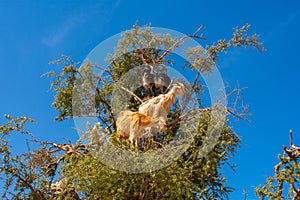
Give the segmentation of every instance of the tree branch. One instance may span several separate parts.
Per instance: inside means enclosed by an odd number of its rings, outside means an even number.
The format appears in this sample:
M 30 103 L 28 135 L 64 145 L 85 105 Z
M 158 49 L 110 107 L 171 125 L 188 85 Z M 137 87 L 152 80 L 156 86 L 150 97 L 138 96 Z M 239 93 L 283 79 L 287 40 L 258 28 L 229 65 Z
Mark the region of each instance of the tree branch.
M 168 53 L 174 49 L 178 44 L 188 38 L 196 38 L 200 39 L 205 40 L 205 38 L 201 36 L 196 35 L 199 33 L 197 32 L 200 32 L 204 27 L 203 25 L 201 26 L 191 35 L 186 35 L 181 38 L 178 40 L 170 47 L 166 50 L 165 50 L 163 54 L 159 57 L 158 62 L 161 62 Z
M 9 173 L 16 177 L 19 181 L 23 182 L 31 191 L 32 193 L 40 199 L 46 199 L 37 191 L 36 190 L 30 183 L 27 183 L 29 182 L 18 174 L 20 173 L 11 170 L 7 168 L 5 170 Z
M 107 72 L 111 77 L 115 84 L 121 89 L 127 92 L 131 95 L 137 100 L 141 103 L 143 103 L 143 101 L 136 95 L 132 92 L 126 88 L 118 84 L 113 75 L 111 72 L 111 71 L 108 70 L 99 66 L 95 65 L 96 66 L 92 66 L 103 71 Z

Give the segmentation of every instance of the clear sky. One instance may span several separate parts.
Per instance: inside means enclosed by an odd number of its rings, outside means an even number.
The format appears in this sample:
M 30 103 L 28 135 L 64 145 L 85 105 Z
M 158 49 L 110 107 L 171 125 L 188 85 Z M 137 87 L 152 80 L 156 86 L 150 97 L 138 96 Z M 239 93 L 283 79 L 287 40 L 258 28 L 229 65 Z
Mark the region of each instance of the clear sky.
M 132 27 L 137 19 L 140 25 L 149 24 L 153 26 L 173 29 L 186 34 L 193 33 L 199 25 L 205 25 L 204 35 L 211 41 L 221 38 L 228 38 L 232 32 L 231 28 L 248 23 L 252 25 L 250 32 L 260 34 L 267 50 L 262 54 L 253 49 L 244 50 L 242 49 L 229 51 L 226 56 L 222 56 L 217 65 L 224 80 L 234 84 L 238 81 L 241 86 L 249 88 L 244 93 L 245 101 L 249 104 L 253 122 L 249 124 L 245 122 L 238 122 L 234 124 L 234 129 L 242 138 L 242 143 L 232 162 L 238 165 L 236 173 L 226 169 L 226 174 L 230 180 L 228 184 L 236 188 L 230 199 L 242 199 L 242 188 L 246 189 L 248 193 L 248 199 L 257 199 L 253 191 L 255 186 L 264 183 L 266 175 L 273 175 L 278 153 L 282 153 L 281 144 L 289 145 L 289 129 L 294 129 L 294 143 L 300 145 L 300 106 L 299 102 L 300 94 L 299 78 L 300 70 L 299 66 L 300 28 L 300 4 L 298 0 L 248 1 L 190 1 L 160 1 L 156 0 L 148 1 L 112 1 L 108 0 L 98 1 L 20 1 L 0 0 L 0 56 L 1 60 L 0 87 L 1 94 L 0 103 L 0 115 L 7 113 L 14 116 L 25 115 L 32 117 L 37 120 L 38 124 L 30 127 L 35 136 L 42 140 L 62 141 L 63 137 L 76 140 L 78 134 L 71 128 L 75 126 L 72 120 L 60 123 L 54 121 L 55 112 L 51 105 L 54 96 L 49 90 L 49 79 L 39 77 L 52 67 L 47 65 L 49 61 L 59 58 L 61 54 L 69 55 L 76 61 L 82 61 L 97 44 L 111 36 Z M 27 149 L 23 137 L 13 138 L 18 145 L 17 152 Z M 0 123 L 4 121 L 1 116 Z

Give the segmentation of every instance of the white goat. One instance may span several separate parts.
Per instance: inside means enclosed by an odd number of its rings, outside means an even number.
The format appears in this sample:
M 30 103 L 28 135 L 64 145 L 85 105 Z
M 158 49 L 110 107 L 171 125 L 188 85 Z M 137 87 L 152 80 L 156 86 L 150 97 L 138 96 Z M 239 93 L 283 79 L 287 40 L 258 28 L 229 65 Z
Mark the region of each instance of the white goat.
M 183 84 L 181 83 L 176 83 L 178 84 L 174 84 L 172 88 L 168 93 L 164 94 L 160 94 L 160 95 L 149 100 L 140 105 L 138 112 L 151 117 L 154 118 L 160 117 L 164 119 L 165 122 L 167 120 L 167 116 L 171 106 L 174 102 L 177 95 L 181 98 L 183 97 L 185 93 L 185 89 Z M 158 130 L 154 128 L 149 128 L 147 129 L 152 135 L 155 131 L 157 132 Z
M 144 137 L 144 130 L 149 127 L 154 127 L 159 130 L 165 125 L 165 119 L 160 117 L 156 118 L 152 118 L 138 112 L 126 111 L 121 111 L 119 115 L 118 116 L 116 123 L 117 129 L 117 135 L 119 138 L 121 140 L 129 137 L 129 141 L 137 146 L 140 142 L 140 138 Z
M 63 190 L 63 186 L 67 184 L 67 179 L 65 178 L 63 179 L 62 179 L 53 184 L 50 185 L 50 187 L 51 191 L 55 194 L 60 194 Z

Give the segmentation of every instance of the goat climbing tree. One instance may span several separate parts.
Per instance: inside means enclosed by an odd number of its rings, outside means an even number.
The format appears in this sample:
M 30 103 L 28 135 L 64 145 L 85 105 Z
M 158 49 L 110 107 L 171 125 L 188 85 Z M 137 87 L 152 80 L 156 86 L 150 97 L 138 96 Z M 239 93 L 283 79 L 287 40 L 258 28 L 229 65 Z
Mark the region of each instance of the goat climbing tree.
M 200 78 L 203 74 L 212 73 L 212 66 L 218 61 L 219 53 L 225 52 L 231 48 L 240 47 L 245 48 L 254 47 L 261 51 L 263 50 L 262 44 L 258 39 L 256 34 L 248 34 L 249 25 L 234 29 L 232 37 L 228 40 L 222 39 L 209 45 L 206 38 L 201 33 L 203 29 L 202 25 L 195 33 L 179 38 L 173 38 L 168 34 L 161 34 L 153 33 L 150 26 L 141 27 L 135 24 L 133 29 L 124 33 L 111 55 L 105 59 L 110 62 L 108 67 L 99 66 L 88 61 L 84 63 L 76 63 L 70 57 L 66 56 L 50 63 L 56 65 L 54 70 L 46 74 L 52 79 L 51 88 L 55 95 L 53 106 L 58 112 L 57 121 L 67 120 L 82 115 L 96 117 L 99 123 L 95 126 L 87 123 L 87 130 L 82 132 L 82 136 L 76 144 L 57 144 L 50 141 L 32 140 L 41 147 L 18 156 L 12 155 L 7 137 L 14 131 L 26 134 L 30 133 L 22 128 L 28 122 L 33 122 L 31 118 L 22 117 L 16 118 L 6 115 L 8 122 L 0 126 L 1 142 L 0 152 L 2 157 L 0 171 L 1 177 L 5 182 L 3 198 L 26 199 L 222 199 L 227 198 L 233 188 L 228 186 L 222 172 L 222 166 L 226 165 L 235 152 L 240 140 L 229 125 L 230 116 L 244 119 L 246 108 L 238 106 L 235 101 L 222 112 L 226 112 L 226 122 L 222 128 L 220 134 L 211 150 L 204 156 L 200 156 L 203 150 L 204 140 L 207 135 L 211 117 L 214 110 L 219 110 L 217 105 L 209 106 L 205 104 L 205 84 Z M 140 146 L 135 147 L 128 143 L 117 140 L 116 135 L 116 117 L 112 107 L 115 106 L 130 110 L 137 111 L 140 104 L 147 99 L 152 98 L 153 93 L 149 92 L 143 87 L 132 89 L 120 84 L 120 80 L 125 74 L 143 64 L 158 66 L 164 65 L 173 68 L 180 69 L 194 75 L 189 83 L 184 83 L 186 87 L 193 91 L 197 104 L 194 108 L 201 112 L 197 119 L 196 127 L 186 127 L 186 132 L 193 132 L 193 139 L 187 149 L 172 162 L 160 169 L 141 173 L 132 173 L 111 168 L 99 160 L 95 154 L 100 151 L 101 146 L 110 143 L 129 152 L 134 152 L 138 155 L 145 152 L 162 151 L 177 135 L 179 123 L 185 120 L 186 113 L 181 112 L 187 105 L 183 102 L 175 101 L 170 110 L 167 121 L 168 125 L 167 129 L 154 137 L 146 138 Z M 172 52 L 181 47 L 188 38 L 194 39 L 207 46 L 203 48 L 198 47 L 188 48 L 185 54 L 189 58 L 188 62 L 182 63 L 179 58 L 174 58 Z M 130 96 L 130 100 L 125 104 L 118 99 L 111 100 L 114 90 L 121 90 Z M 74 101 L 74 92 L 79 83 L 81 91 L 80 101 Z M 103 76 L 93 75 L 93 68 L 103 71 Z M 113 158 L 114 154 L 107 149 L 105 156 Z M 83 104 L 91 98 L 95 99 L 95 104 Z M 238 94 L 239 90 L 232 90 L 229 94 Z M 151 48 L 145 48 L 145 44 L 151 44 Z M 97 81 L 97 85 L 89 83 Z M 83 80 L 79 77 L 88 77 Z M 181 80 L 171 80 L 170 84 L 175 81 Z

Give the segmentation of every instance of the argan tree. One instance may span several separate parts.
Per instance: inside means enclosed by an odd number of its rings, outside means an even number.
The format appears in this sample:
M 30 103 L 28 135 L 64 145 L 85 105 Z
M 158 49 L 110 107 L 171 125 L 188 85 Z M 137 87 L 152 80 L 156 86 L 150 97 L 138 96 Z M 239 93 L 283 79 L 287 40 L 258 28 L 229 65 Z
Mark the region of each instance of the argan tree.
M 21 155 L 13 156 L 9 140 L 10 135 L 15 133 L 30 134 L 24 127 L 27 122 L 35 121 L 24 116 L 16 118 L 6 115 L 7 122 L 0 126 L 1 158 L 0 169 L 1 179 L 5 182 L 2 199 L 193 199 L 226 199 L 233 188 L 227 185 L 227 181 L 222 172 L 224 165 L 228 165 L 238 146 L 240 139 L 228 124 L 233 117 L 245 119 L 248 110 L 239 99 L 240 89 L 226 90 L 223 96 L 229 100 L 229 104 L 225 105 L 220 102 L 207 102 L 207 86 L 201 77 L 212 74 L 220 53 L 225 53 L 232 48 L 244 48 L 253 47 L 263 52 L 263 47 L 256 34 L 248 34 L 249 25 L 234 29 L 232 38 L 219 40 L 211 43 L 200 33 L 204 30 L 202 26 L 193 33 L 178 38 L 166 33 L 154 33 L 150 26 L 141 27 L 136 24 L 131 30 L 124 32 L 115 49 L 106 59 L 108 66 L 101 66 L 88 60 L 82 63 L 74 62 L 70 57 L 66 56 L 52 62 L 54 69 L 45 75 L 51 78 L 51 88 L 55 96 L 53 106 L 58 112 L 57 121 L 82 118 L 95 118 L 98 122 L 85 123 L 85 129 L 78 130 L 81 136 L 77 143 L 59 144 L 48 141 L 30 140 L 34 148 Z M 145 137 L 139 146 L 134 146 L 127 141 L 120 141 L 116 134 L 116 119 L 119 111 L 124 110 L 137 111 L 140 104 L 156 96 L 167 93 L 172 84 L 180 82 L 186 87 L 186 96 L 181 100 L 176 100 L 170 108 L 165 129 L 150 137 Z M 154 70 L 168 74 L 171 81 L 161 89 L 153 85 L 153 93 L 143 86 L 135 87 L 129 83 L 133 80 L 130 75 L 134 74 L 134 78 L 142 82 L 143 66 L 151 65 Z M 197 41 L 200 45 L 185 48 L 186 61 L 173 53 L 185 46 L 188 40 Z M 173 77 L 170 72 L 173 68 L 189 75 L 189 79 Z M 116 158 L 124 152 L 129 152 L 129 157 L 122 160 Z M 107 163 L 102 160 L 114 160 L 114 163 Z M 161 163 L 152 168 L 154 162 Z M 150 166 L 146 170 L 139 166 Z M 177 155 L 173 147 L 181 153 Z M 157 157 L 146 156 L 153 154 Z M 123 163 L 127 160 L 133 161 Z M 144 159 L 140 159 L 141 154 Z
M 275 171 L 275 175 L 272 177 L 267 177 L 267 181 L 264 185 L 256 187 L 256 194 L 260 199 L 264 199 L 266 197 L 269 199 L 284 200 L 282 199 L 296 200 L 300 199 L 300 183 L 299 185 L 300 177 L 300 167 L 299 163 L 300 153 L 300 147 L 295 146 L 293 142 L 293 134 L 290 130 L 290 143 L 289 148 L 285 146 L 282 146 L 284 153 L 283 155 L 278 155 L 280 162 L 274 167 Z

